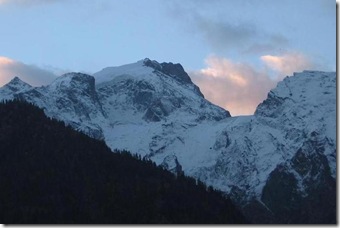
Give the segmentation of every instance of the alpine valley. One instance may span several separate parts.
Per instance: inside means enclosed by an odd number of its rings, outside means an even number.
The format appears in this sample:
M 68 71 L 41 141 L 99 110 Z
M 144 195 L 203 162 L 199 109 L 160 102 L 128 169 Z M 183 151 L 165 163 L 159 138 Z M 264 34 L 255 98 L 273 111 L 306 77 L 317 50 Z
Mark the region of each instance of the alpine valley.
M 92 75 L 78 73 L 66 73 L 47 86 L 33 87 L 22 81 L 17 77 L 0 89 L 0 100 L 9 100 L 18 99 L 32 103 L 43 109 L 46 115 L 57 119 L 95 139 L 104 140 L 111 149 L 126 150 L 151 160 L 176 174 L 184 174 L 200 180 L 206 184 L 229 195 L 251 222 L 256 223 L 336 223 L 336 72 L 305 71 L 286 78 L 268 93 L 268 97 L 257 108 L 254 115 L 248 116 L 231 117 L 229 112 L 207 101 L 180 64 L 164 63 L 145 59 L 138 62 L 117 67 L 108 67 Z

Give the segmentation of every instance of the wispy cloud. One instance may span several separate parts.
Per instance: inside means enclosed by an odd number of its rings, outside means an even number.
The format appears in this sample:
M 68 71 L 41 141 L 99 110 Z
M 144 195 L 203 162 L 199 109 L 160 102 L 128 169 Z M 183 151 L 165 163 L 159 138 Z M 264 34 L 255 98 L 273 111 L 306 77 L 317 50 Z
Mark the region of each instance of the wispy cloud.
M 239 47 L 251 41 L 257 35 L 257 31 L 253 25 L 249 24 L 233 24 L 225 22 L 220 21 L 216 21 L 196 15 L 195 19 L 194 19 L 197 32 L 202 35 L 209 45 L 215 50 L 223 49 L 227 49 L 233 47 Z
M 289 42 L 287 37 L 279 33 L 265 31 L 256 24 L 256 23 L 249 20 L 246 22 L 237 18 L 228 15 L 229 6 L 232 4 L 233 6 L 237 5 L 236 9 L 242 9 L 245 3 L 249 8 L 255 2 L 247 0 L 228 1 L 228 2 L 220 0 L 208 1 L 192 0 L 184 1 L 178 1 L 174 0 L 166 4 L 168 12 L 172 18 L 177 18 L 181 26 L 188 32 L 190 32 L 197 36 L 200 36 L 205 42 L 207 46 L 211 48 L 213 52 L 220 53 L 232 50 L 236 50 L 244 54 L 261 54 L 270 53 L 286 47 Z M 223 10 L 223 15 L 221 15 L 221 11 L 215 12 L 218 5 Z M 215 7 L 211 7 L 213 4 Z
M 233 49 L 239 51 L 244 54 L 257 54 L 272 53 L 270 52 L 281 50 L 287 47 L 289 43 L 288 39 L 284 36 L 280 34 L 269 34 L 259 28 L 254 24 L 250 23 L 231 23 L 224 21 L 216 21 L 209 18 L 195 15 L 194 23 L 197 33 L 201 35 L 210 47 L 212 47 L 214 51 L 224 50 L 224 51 Z
M 282 56 L 263 56 L 261 57 L 265 65 L 260 68 L 256 68 L 246 63 L 240 62 L 235 62 L 229 59 L 216 56 L 211 56 L 206 59 L 206 63 L 207 67 L 198 71 L 189 72 L 193 80 L 200 88 L 207 99 L 216 104 L 228 110 L 233 116 L 253 114 L 258 104 L 266 98 L 269 91 L 276 86 L 277 82 L 281 80 L 285 75 L 290 75 L 294 72 L 305 70 L 304 66 L 311 66 L 313 65 L 302 58 L 302 53 L 300 55 L 296 54 L 286 54 Z M 271 72 L 272 69 L 276 77 L 271 76 Z M 264 66 L 269 65 L 271 70 L 267 69 L 269 68 Z
M 268 36 L 268 38 L 263 38 L 259 39 L 255 42 L 252 43 L 246 48 L 241 52 L 244 54 L 248 54 L 261 55 L 269 53 L 278 52 L 284 52 L 288 46 L 289 44 L 289 40 L 285 37 L 279 34 L 276 34 Z
M 266 65 L 267 66 L 273 70 L 277 71 L 280 75 L 288 75 L 295 71 L 300 71 L 310 69 L 316 64 L 313 64 L 307 57 L 301 53 L 295 52 L 289 52 L 291 53 L 286 53 L 280 56 L 269 55 L 261 56 L 261 59 Z
M 48 84 L 56 78 L 56 75 L 49 71 L 45 70 L 33 65 L 28 65 L 23 63 L 6 57 L 0 56 L 0 86 L 2 86 L 7 83 L 13 78 L 17 76 L 23 80 L 24 81 L 34 86 L 37 86 L 44 85 Z

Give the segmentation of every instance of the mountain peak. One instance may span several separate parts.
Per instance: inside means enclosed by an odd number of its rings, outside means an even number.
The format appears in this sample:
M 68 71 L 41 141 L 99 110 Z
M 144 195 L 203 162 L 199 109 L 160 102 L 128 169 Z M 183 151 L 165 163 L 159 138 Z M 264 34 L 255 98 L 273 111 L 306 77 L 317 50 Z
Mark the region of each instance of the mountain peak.
M 60 78 L 70 78 L 72 80 L 79 80 L 83 81 L 85 80 L 89 80 L 93 79 L 93 76 L 83 73 L 77 72 L 68 72 L 70 73 L 66 73 L 60 76 Z
M 15 76 L 11 81 L 4 86 L 5 87 L 10 89 L 11 91 L 16 92 L 32 88 L 32 86 L 27 83 L 23 81 L 17 76 Z
M 16 76 L 7 84 L 26 84 L 29 85 L 27 83 L 22 80 L 17 76 Z
M 53 84 L 56 86 L 62 86 L 60 85 L 66 86 L 70 86 L 80 84 L 89 84 L 94 86 L 94 81 L 95 81 L 94 77 L 83 73 L 75 72 L 71 72 L 62 75 L 55 80 L 51 85 Z
M 143 65 L 149 67 L 150 67 L 156 70 L 161 71 L 162 69 L 161 64 L 154 60 L 150 60 L 149 58 L 145 58 L 143 61 Z
M 93 74 L 95 76 L 97 85 L 103 85 L 113 80 L 129 79 L 133 78 L 138 81 L 141 80 L 153 82 L 159 78 L 163 78 L 174 79 L 171 81 L 175 81 L 187 88 L 191 88 L 199 96 L 204 98 L 204 97 L 200 90 L 191 80 L 189 76 L 185 71 L 181 64 L 178 63 L 174 64 L 170 62 L 166 63 L 167 62 L 160 63 L 154 60 L 150 60 L 149 58 L 146 58 L 133 63 L 115 67 L 109 67 L 105 68 L 98 72 Z
M 299 114 L 294 108 L 294 112 L 290 112 L 293 105 L 300 108 L 304 111 L 313 107 L 318 107 L 323 104 L 332 103 L 329 98 L 334 98 L 332 101 L 336 98 L 335 90 L 336 82 L 336 72 L 306 71 L 300 72 L 295 72 L 292 77 L 287 77 L 276 85 L 278 86 L 270 91 L 266 100 L 259 104 L 255 112 L 255 115 L 270 117 L 277 117 L 284 114 L 292 113 Z
M 143 63 L 144 65 L 152 68 L 155 70 L 172 77 L 176 79 L 176 80 L 186 84 L 191 84 L 192 82 L 189 76 L 185 71 L 182 65 L 178 63 L 175 64 L 171 62 L 165 63 L 167 62 L 159 63 L 154 60 L 150 60 L 149 58 L 145 58 L 143 61 Z
M 18 76 L 15 76 L 10 82 L 10 83 L 13 82 L 17 82 L 22 81 Z
M 50 90 L 55 91 L 64 92 L 68 94 L 71 93 L 87 94 L 90 96 L 95 96 L 96 93 L 95 88 L 95 81 L 94 77 L 83 73 L 72 72 L 70 73 L 66 73 L 59 77 L 55 80 L 48 86 Z

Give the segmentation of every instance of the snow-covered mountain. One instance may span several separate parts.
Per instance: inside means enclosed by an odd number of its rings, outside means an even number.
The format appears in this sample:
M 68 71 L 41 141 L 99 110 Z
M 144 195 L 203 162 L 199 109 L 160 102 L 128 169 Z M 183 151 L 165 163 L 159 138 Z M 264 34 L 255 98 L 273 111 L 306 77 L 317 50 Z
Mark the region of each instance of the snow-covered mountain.
M 120 123 L 135 122 L 157 122 L 170 120 L 173 118 L 180 119 L 194 120 L 200 122 L 207 119 L 220 120 L 230 116 L 228 112 L 212 104 L 205 99 L 197 86 L 193 83 L 188 75 L 180 64 L 164 63 L 160 63 L 146 59 L 135 63 L 117 67 L 112 67 L 106 68 L 99 72 L 94 74 L 96 81 L 99 96 L 110 122 Z
M 256 222 L 263 222 L 264 218 L 254 211 L 268 211 L 260 214 L 266 214 L 266 221 L 283 222 L 313 222 L 322 223 L 335 214 L 336 142 L 336 73 L 305 71 L 286 78 L 276 86 L 276 88 L 269 92 L 267 99 L 258 106 L 254 116 L 229 118 L 223 123 L 224 127 L 219 133 L 213 148 L 219 152 L 215 164 L 208 168 L 204 167 L 199 169 L 192 175 L 211 185 L 231 194 L 238 204 L 243 206 L 246 213 Z M 314 215 L 306 220 L 312 213 Z
M 0 96 L 2 100 L 9 100 L 14 99 L 16 95 L 24 92 L 33 88 L 33 87 L 19 79 L 18 77 L 14 77 L 9 83 L 3 86 L 0 90 Z
M 106 68 L 94 75 L 97 80 L 98 93 L 104 110 L 107 114 L 109 125 L 103 128 L 106 142 L 112 148 L 126 149 L 152 159 L 158 164 L 169 162 L 170 158 L 182 160 L 181 165 L 185 166 L 185 163 L 192 164 L 194 159 L 199 159 L 199 163 L 204 163 L 211 159 L 209 154 L 204 153 L 206 148 L 199 148 L 204 140 L 204 131 L 190 132 L 193 127 L 199 125 L 200 127 L 214 123 L 230 117 L 230 113 L 205 100 L 198 87 L 192 83 L 190 78 L 180 64 L 160 63 L 146 59 L 139 62 L 119 67 Z M 198 141 L 193 144 L 192 135 L 202 134 Z M 198 153 L 205 154 L 208 158 L 195 155 Z
M 335 208 L 336 142 L 336 73 L 305 71 L 286 78 L 268 94 L 268 98 L 259 105 L 253 116 L 231 117 L 229 112 L 207 101 L 180 64 L 162 63 L 145 59 L 137 62 L 118 67 L 108 67 L 91 76 L 78 73 L 68 73 L 58 78 L 46 87 L 32 87 L 16 78 L 0 89 L 0 99 L 23 99 L 33 103 L 44 109 L 47 115 L 61 120 L 92 137 L 105 140 L 112 149 L 125 149 L 149 158 L 158 164 L 176 173 L 183 173 L 197 178 L 214 187 L 231 195 L 232 198 L 254 222 L 302 222 L 307 220 L 299 220 L 298 215 L 302 218 L 312 218 L 307 222 L 322 222 L 330 219 Z M 307 211 L 301 212 L 301 207 L 305 207 Z
M 98 124 L 104 122 L 105 116 L 100 104 L 95 87 L 95 81 L 93 77 L 85 74 L 77 73 L 68 73 L 58 78 L 49 85 L 40 87 L 33 87 L 22 81 L 17 77 L 16 77 L 3 87 L 0 90 L 0 95 L 1 99 L 22 99 L 35 104 L 45 110 L 46 115 L 63 121 L 67 124 L 78 130 L 82 131 L 92 137 L 99 139 L 104 139 L 101 128 Z

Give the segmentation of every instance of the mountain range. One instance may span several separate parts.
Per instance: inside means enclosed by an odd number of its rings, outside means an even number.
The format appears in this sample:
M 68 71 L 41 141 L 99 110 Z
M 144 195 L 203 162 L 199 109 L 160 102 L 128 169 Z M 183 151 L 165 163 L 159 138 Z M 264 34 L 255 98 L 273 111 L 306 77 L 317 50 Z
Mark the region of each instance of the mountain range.
M 305 71 L 286 78 L 268 93 L 268 97 L 256 108 L 255 115 L 232 117 L 228 111 L 209 102 L 193 82 L 180 64 L 161 63 L 147 58 L 138 62 L 117 67 L 108 67 L 92 75 L 80 73 L 68 73 L 61 76 L 47 86 L 33 87 L 16 77 L 0 89 L 0 100 L 9 100 L 18 99 L 32 103 L 43 109 L 46 115 L 57 119 L 95 139 L 104 140 L 111 149 L 127 150 L 142 157 L 149 159 L 176 174 L 182 173 L 195 178 L 231 197 L 251 222 L 258 223 L 336 223 L 336 72 Z

